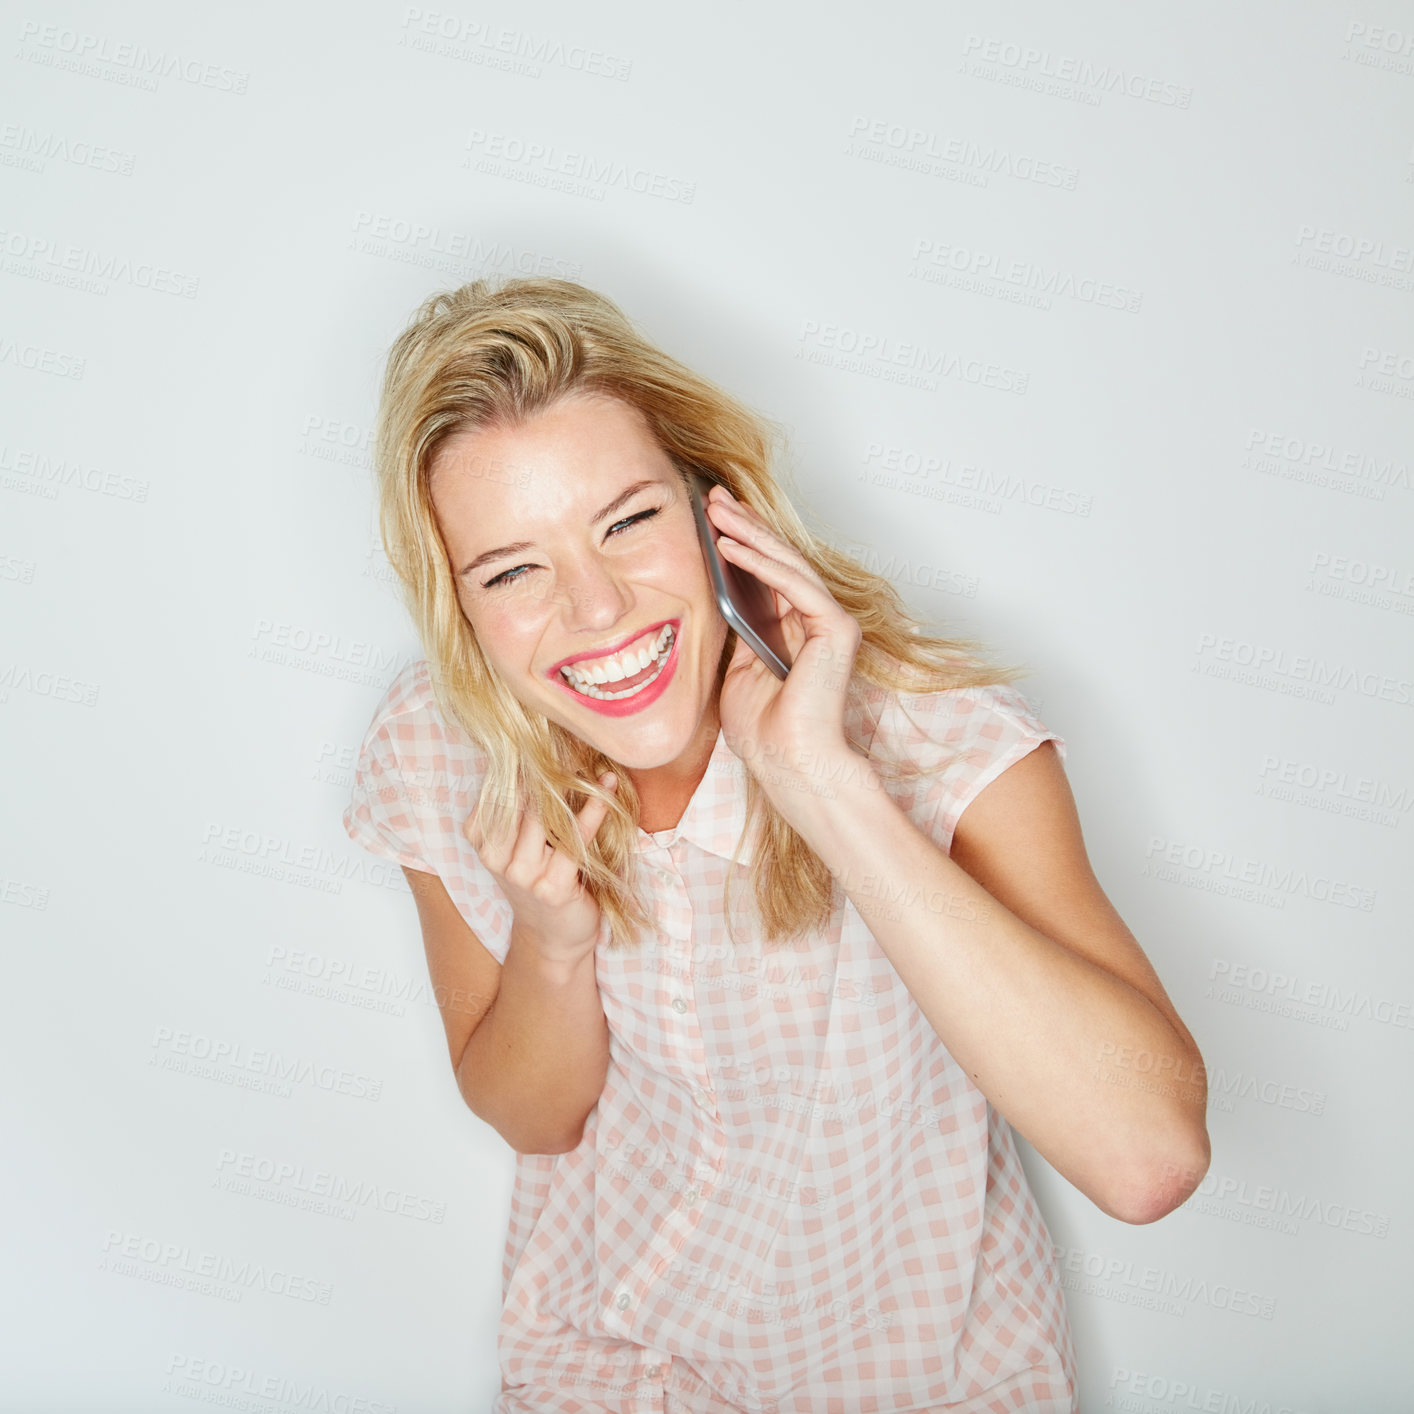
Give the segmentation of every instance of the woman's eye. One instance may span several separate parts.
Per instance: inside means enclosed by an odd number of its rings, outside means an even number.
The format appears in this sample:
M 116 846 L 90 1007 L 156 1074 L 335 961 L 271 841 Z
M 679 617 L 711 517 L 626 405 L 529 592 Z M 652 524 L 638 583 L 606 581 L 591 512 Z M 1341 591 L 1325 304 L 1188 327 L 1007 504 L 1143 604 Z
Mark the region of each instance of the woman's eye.
M 523 572 L 537 567 L 523 565 L 514 567 L 495 576 L 482 586 L 487 589 L 504 587 L 518 582 L 523 576 Z M 627 527 L 647 520 L 659 514 L 659 507 L 634 514 L 610 527 L 608 534 L 613 535 L 619 533 L 620 527 Z
M 618 526 L 627 526 L 650 518 L 658 514 L 658 509 L 654 508 L 636 514 L 618 523 L 610 529 L 610 534 L 616 533 Z

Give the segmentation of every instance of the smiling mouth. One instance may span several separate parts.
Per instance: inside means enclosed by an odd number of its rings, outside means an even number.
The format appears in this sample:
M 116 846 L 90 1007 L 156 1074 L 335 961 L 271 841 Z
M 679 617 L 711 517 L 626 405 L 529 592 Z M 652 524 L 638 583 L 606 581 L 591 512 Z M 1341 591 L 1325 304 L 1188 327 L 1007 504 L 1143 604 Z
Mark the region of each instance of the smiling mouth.
M 651 659 L 644 665 L 618 677 L 607 677 L 601 684 L 578 672 L 572 664 L 559 669 L 559 676 L 577 693 L 600 701 L 615 701 L 630 697 L 641 691 L 658 678 L 671 655 L 676 639 L 676 628 L 671 624 L 666 624 L 654 640 L 654 649 Z M 617 673 L 621 671 L 620 665 L 614 664 L 606 672 Z M 640 649 L 639 658 L 646 651 Z

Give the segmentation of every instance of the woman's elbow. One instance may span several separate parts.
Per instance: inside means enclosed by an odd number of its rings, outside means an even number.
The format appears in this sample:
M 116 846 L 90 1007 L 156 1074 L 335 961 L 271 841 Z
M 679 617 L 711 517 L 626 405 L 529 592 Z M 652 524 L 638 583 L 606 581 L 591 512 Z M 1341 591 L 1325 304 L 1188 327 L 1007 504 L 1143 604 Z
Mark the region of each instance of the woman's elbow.
M 1114 1194 L 1108 1210 L 1120 1220 L 1135 1225 L 1143 1225 L 1155 1222 L 1177 1209 L 1195 1192 L 1211 1165 L 1211 1145 L 1205 1125 L 1200 1124 L 1197 1135 L 1190 1141 L 1191 1148 L 1181 1153 L 1170 1153 L 1132 1177 L 1122 1190 Z

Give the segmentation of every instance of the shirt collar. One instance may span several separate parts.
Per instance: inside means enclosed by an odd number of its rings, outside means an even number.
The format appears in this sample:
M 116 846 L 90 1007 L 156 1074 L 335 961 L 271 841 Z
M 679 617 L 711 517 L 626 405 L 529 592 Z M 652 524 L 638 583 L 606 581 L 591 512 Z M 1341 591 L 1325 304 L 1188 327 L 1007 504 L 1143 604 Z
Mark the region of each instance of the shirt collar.
M 718 857 L 730 861 L 737 846 L 746 818 L 746 766 L 726 743 L 719 727 L 707 768 L 677 825 L 671 829 L 650 834 L 639 828 L 636 846 L 639 852 L 658 847 L 670 847 L 681 838 Z M 741 845 L 738 862 L 747 866 L 753 861 L 760 824 L 758 819 L 757 827 Z

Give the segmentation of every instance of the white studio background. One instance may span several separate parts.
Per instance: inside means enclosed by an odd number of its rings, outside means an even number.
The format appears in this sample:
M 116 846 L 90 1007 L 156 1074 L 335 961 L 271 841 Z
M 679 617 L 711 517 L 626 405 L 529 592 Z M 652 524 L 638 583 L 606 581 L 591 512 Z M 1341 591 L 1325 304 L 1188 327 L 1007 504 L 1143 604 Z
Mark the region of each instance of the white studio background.
M 789 483 L 809 523 L 883 572 L 932 620 L 1033 669 L 1021 687 L 1069 745 L 1068 767 L 1097 873 L 1197 1037 L 1210 1071 L 1213 1168 L 1193 1201 L 1153 1226 L 1112 1221 L 1022 1144 L 1063 1267 L 1087 1410 L 1381 1411 L 1407 1407 L 1411 1032 L 1410 871 L 1414 638 L 1414 19 L 1393 2 L 1065 6 L 671 7 L 633 0 L 423 10 L 387 0 L 315 5 L 35 4 L 5 7 L 1 129 L 0 726 L 4 747 L 5 1219 L 0 1407 L 7 1411 L 360 1410 L 428 1414 L 490 1405 L 512 1153 L 457 1097 L 410 894 L 340 828 L 356 746 L 387 683 L 420 650 L 377 542 L 368 445 L 384 352 L 422 297 L 483 274 L 559 274 L 606 292 L 661 345 L 790 429 Z

